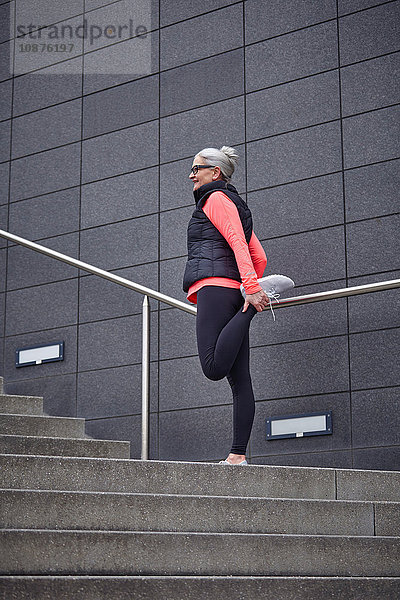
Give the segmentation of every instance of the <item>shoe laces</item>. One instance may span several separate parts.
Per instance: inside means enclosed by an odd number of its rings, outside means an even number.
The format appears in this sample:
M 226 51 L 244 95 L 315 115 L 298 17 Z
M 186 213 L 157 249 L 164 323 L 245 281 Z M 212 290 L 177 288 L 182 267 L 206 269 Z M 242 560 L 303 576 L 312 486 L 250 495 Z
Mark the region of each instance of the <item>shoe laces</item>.
M 276 320 L 275 314 L 273 308 L 272 300 L 275 300 L 279 304 L 279 300 L 280 294 L 276 292 L 275 288 L 271 287 L 269 291 L 266 292 L 267 296 L 268 296 L 270 309 L 273 317 L 274 323 Z

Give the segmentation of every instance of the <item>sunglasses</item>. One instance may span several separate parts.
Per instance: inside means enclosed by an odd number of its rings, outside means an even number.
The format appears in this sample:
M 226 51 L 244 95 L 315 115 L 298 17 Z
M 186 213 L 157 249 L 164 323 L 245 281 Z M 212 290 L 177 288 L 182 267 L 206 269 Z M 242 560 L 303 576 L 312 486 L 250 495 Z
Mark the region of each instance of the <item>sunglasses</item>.
M 214 166 L 210 165 L 194 165 L 191 169 L 191 174 L 195 175 L 198 173 L 199 169 L 212 168 L 214 168 Z

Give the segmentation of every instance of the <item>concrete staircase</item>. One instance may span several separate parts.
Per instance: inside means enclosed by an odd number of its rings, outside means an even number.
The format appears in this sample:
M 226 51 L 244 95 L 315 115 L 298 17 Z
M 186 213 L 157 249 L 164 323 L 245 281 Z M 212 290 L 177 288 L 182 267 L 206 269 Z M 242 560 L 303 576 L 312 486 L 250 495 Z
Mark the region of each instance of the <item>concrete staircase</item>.
M 91 440 L 84 435 L 84 420 L 43 416 L 41 398 L 4 395 L 0 377 L 1 511 L 0 598 L 4 600 L 129 600 L 203 600 L 272 598 L 276 600 L 354 600 L 399 599 L 400 592 L 400 472 L 393 472 L 264 466 L 232 467 L 213 464 L 130 460 L 128 442 Z

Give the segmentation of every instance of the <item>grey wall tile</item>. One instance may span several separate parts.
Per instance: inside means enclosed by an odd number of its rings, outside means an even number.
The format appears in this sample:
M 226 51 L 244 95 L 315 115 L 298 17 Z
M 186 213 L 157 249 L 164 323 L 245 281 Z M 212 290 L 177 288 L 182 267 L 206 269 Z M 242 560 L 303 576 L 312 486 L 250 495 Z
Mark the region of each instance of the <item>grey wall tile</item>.
M 14 48 L 14 42 L 4 42 L 1 48 L 2 52 L 0 54 L 0 81 L 7 80 L 12 76 L 11 69 L 11 65 L 13 64 Z
M 158 167 L 147 169 L 110 178 L 82 186 L 81 215 L 83 228 L 107 224 L 118 221 L 157 212 L 158 208 Z
M 337 48 L 337 36 L 336 23 L 328 22 L 250 46 L 246 51 L 246 85 L 247 91 L 252 91 L 302 77 L 338 67 Z
M 79 325 L 79 360 L 78 367 L 79 371 L 93 370 L 141 363 L 141 315 L 117 318 L 100 322 Z M 157 360 L 157 343 L 158 315 L 153 313 L 151 317 L 151 360 Z
M 359 168 L 345 172 L 346 216 L 347 221 L 349 221 L 378 216 L 397 212 L 399 204 L 398 199 L 398 192 L 400 181 L 400 160 L 394 160 L 389 162 Z
M 15 203 L 10 204 L 10 231 L 20 236 L 30 239 L 36 239 L 58 235 L 78 230 L 79 228 L 79 188 L 72 188 L 70 189 Z
M 8 268 L 8 289 L 22 288 L 22 287 L 47 283 L 57 280 L 77 277 L 78 273 L 77 269 L 53 258 L 38 253 L 22 246 L 14 246 L 9 249 Z M 75 258 L 78 258 L 78 234 L 76 233 L 40 241 L 40 245 L 50 248 L 56 251 Z
M 79 314 L 80 322 L 100 320 L 139 313 L 142 311 L 143 295 L 96 276 L 81 277 L 80 284 L 80 297 Z M 153 289 L 157 289 L 158 285 L 158 267 L 157 263 L 152 263 L 136 267 L 119 270 L 114 274 Z M 155 309 L 157 305 L 156 300 L 151 300 L 150 303 L 151 308 Z
M 316 3 L 309 0 L 304 2 L 298 2 L 295 0 L 290 0 L 283 3 L 278 0 L 269 0 L 268 4 L 261 0 L 249 0 L 245 3 L 246 19 L 246 43 L 250 43 L 288 32 L 292 30 L 303 28 L 325 20 L 336 18 L 336 4 L 334 0 L 323 0 Z
M 343 115 L 345 116 L 386 106 L 399 102 L 400 98 L 400 54 L 393 54 L 378 58 L 346 67 L 341 70 L 342 101 L 343 109 Z
M 8 217 L 9 209 L 8 205 L 3 205 L 1 206 L 0 207 L 0 229 L 7 231 L 9 230 L 11 231 L 13 230 L 8 228 Z M 4 238 L 0 237 L 0 248 L 4 248 L 7 244 L 7 240 Z
M 141 455 L 141 416 L 124 416 L 104 419 L 98 419 L 90 421 L 86 421 L 86 434 L 96 439 L 122 440 L 131 442 L 131 458 L 139 459 Z M 158 459 L 158 444 L 157 436 L 158 422 L 157 415 L 150 415 L 150 442 L 149 455 L 150 459 Z
M 339 16 L 360 10 L 372 7 L 386 2 L 386 0 L 338 0 L 338 12 Z
M 190 314 L 181 312 L 177 309 L 165 310 L 160 312 L 160 359 L 166 359 L 197 355 L 196 328 L 196 320 L 194 316 Z
M 10 163 L 2 163 L 0 166 L 0 205 L 8 203 L 9 187 L 9 175 Z
M 113 0 L 85 0 L 85 10 L 86 12 L 97 9 L 113 2 L 115 1 Z
M 68 102 L 13 119 L 13 129 L 12 148 L 13 158 L 17 158 L 25 155 L 78 141 L 81 136 L 81 99 Z M 27 131 L 31 133 L 27 137 Z
M 35 5 L 26 2 L 18 3 L 16 15 L 17 23 L 25 24 L 27 22 L 36 24 L 49 23 L 55 23 L 79 14 L 83 12 L 84 6 L 83 0 L 71 0 L 68 4 L 43 2 Z
M 170 258 L 187 255 L 187 226 L 193 212 L 193 207 L 191 206 L 160 213 L 160 255 L 162 259 Z
M 347 339 L 345 336 L 298 342 L 251 349 L 251 369 L 254 391 L 256 400 L 260 400 L 305 395 L 311 395 L 346 391 L 348 387 L 348 360 Z
M 138 170 L 157 164 L 158 160 L 158 122 L 154 121 L 149 123 L 135 126 L 119 131 L 83 141 L 83 182 L 85 183 L 106 177 L 124 173 L 129 171 Z M 113 152 L 109 153 L 112 146 Z
M 399 266 L 398 258 L 399 254 L 399 216 L 395 216 L 378 218 L 371 220 L 349 224 L 347 227 L 347 241 L 348 271 L 350 276 L 364 275 L 374 272 L 394 270 Z
M 341 166 L 341 146 L 339 121 L 277 136 L 248 144 L 248 189 L 252 190 L 324 174 L 340 170 Z
M 183 276 L 187 258 L 186 256 L 181 258 L 169 260 L 164 260 L 160 262 L 160 290 L 164 293 L 185 302 L 187 294 L 182 290 Z
M 80 166 L 81 144 L 78 143 L 12 161 L 11 170 L 11 193 L 10 197 L 11 201 L 47 193 L 78 185 L 80 180 Z
M 170 2 L 170 0 L 161 0 L 160 5 L 160 25 L 163 26 L 179 21 L 193 17 L 205 12 L 212 11 L 230 4 L 234 2 L 234 0 L 210 0 L 205 4 L 200 4 L 195 0 L 174 0 L 174 2 Z M 219 19 L 219 14 L 218 12 L 207 17 L 210 19 Z
M 90 419 L 97 418 L 137 414 L 141 415 L 141 365 L 130 366 L 83 373 L 78 374 L 77 411 L 78 416 Z M 151 399 L 152 403 L 151 410 L 157 410 L 158 380 L 156 363 L 152 363 L 150 376 L 151 386 Z
M 157 260 L 158 254 L 158 220 L 157 215 L 153 215 L 83 231 L 81 235 L 81 260 L 108 270 L 120 268 Z
M 0 123 L 0 137 L 2 141 L 0 148 L 0 162 L 6 161 L 10 160 L 10 147 L 11 125 L 11 120 L 7 120 Z
M 393 107 L 379 110 L 361 115 L 347 118 L 343 120 L 344 159 L 346 168 L 358 166 L 374 162 L 386 160 L 394 158 L 398 158 L 398 142 L 400 131 L 400 121 L 399 116 L 400 112 L 398 107 Z
M 400 346 L 399 341 L 399 329 L 389 329 L 373 332 L 354 334 L 350 336 L 351 377 L 353 390 L 364 389 L 371 387 L 383 387 L 399 385 L 399 350 Z
M 192 156 L 201 149 L 208 147 L 219 147 L 223 145 L 234 146 L 244 142 L 244 108 L 243 97 L 240 97 L 193 110 L 169 117 L 162 118 L 160 124 L 161 132 L 161 162 L 170 161 L 187 156 Z
M 3 344 L 4 330 L 5 308 L 5 293 L 0 293 L 0 342 L 0 346 L 4 345 Z M 3 276 L 3 274 L 0 270 L 0 276 Z
M 348 299 L 349 311 L 349 326 L 350 332 L 359 332 L 374 329 L 380 329 L 400 326 L 400 314 L 398 308 L 398 288 L 384 291 L 365 294 L 351 297 Z M 383 274 L 377 274 L 372 276 L 353 278 L 349 280 L 349 286 L 355 286 L 384 281 L 392 280 L 400 278 L 400 271 L 396 271 Z
M 248 95 L 246 116 L 247 120 L 247 139 L 251 140 L 284 132 L 290 130 L 317 124 L 339 118 L 340 114 L 338 73 L 335 71 L 322 74 L 257 92 Z
M 132 37 L 136 37 L 144 29 L 136 29 L 145 27 L 146 31 L 152 30 L 151 9 L 151 2 L 143 0 L 138 2 L 133 3 L 129 0 L 121 0 L 119 1 L 110 3 L 96 10 L 89 10 L 85 15 L 89 32 L 88 36 L 84 39 L 84 46 L 86 51 L 114 44 Z M 139 45 L 146 44 L 146 39 L 142 39 L 138 38 Z M 89 8 L 85 6 L 86 12 Z
M 192 64 L 172 69 L 162 73 L 160 77 L 161 101 L 161 116 L 190 109 L 198 106 L 226 99 L 243 93 L 244 89 L 243 56 L 243 49 L 230 52 Z
M 360 392 L 353 392 L 352 397 L 353 447 L 400 445 L 400 411 L 398 410 L 399 388 L 388 388 L 377 390 L 368 390 Z
M 254 346 L 275 344 L 313 338 L 347 334 L 347 311 L 346 300 L 342 298 L 325 302 L 320 302 L 292 307 L 275 311 L 276 321 L 269 311 L 257 316 L 252 320 L 251 331 L 251 345 Z M 343 279 L 329 284 L 320 284 L 303 288 L 296 288 L 285 293 L 281 297 L 290 297 L 342 288 L 347 286 Z
M 400 467 L 400 446 L 392 446 L 385 448 L 375 448 L 359 449 L 354 451 L 354 468 L 359 469 L 363 469 L 394 470 L 398 471 Z
M 158 118 L 158 76 L 145 78 L 86 96 L 83 101 L 83 118 L 84 137 L 90 137 L 110 132 L 117 129 L 134 125 L 146 121 Z
M 72 325 L 77 322 L 77 310 L 78 288 L 76 279 L 70 281 L 62 282 L 33 287 L 8 293 L 8 299 L 6 313 L 6 335 L 17 335 L 23 333 Z
M 194 210 L 194 199 L 192 191 L 193 186 L 189 178 L 190 170 L 193 158 L 185 158 L 185 159 L 165 164 L 160 166 L 160 206 L 161 210 L 166 210 L 183 206 L 191 206 Z
M 17 381 L 30 380 L 34 378 L 51 377 L 69 373 L 75 373 L 76 367 L 77 326 L 58 329 L 44 330 L 12 337 L 6 339 L 5 350 L 5 370 L 4 372 L 7 384 Z M 64 341 L 65 345 L 64 361 L 51 362 L 38 365 L 20 368 L 15 368 L 15 350 L 23 348 L 54 343 Z
M 173 25 L 161 30 L 161 68 L 166 69 L 229 50 L 239 47 L 243 44 L 242 19 L 242 7 L 240 3 L 223 9 L 216 13 L 216 18 L 212 18 L 208 15 L 201 16 Z M 221 26 L 222 22 L 224 35 L 221 35 Z
M 7 250 L 5 249 L 0 249 L 0 292 L 4 292 L 6 288 L 6 274 L 7 254 Z
M 37 379 L 30 379 L 22 381 L 12 382 L 8 384 L 6 390 L 8 394 L 39 396 L 43 397 L 43 403 L 44 413 L 53 416 L 59 416 L 76 417 L 76 378 L 75 374 L 50 377 L 41 377 Z M 30 373 L 32 377 L 39 374 L 34 367 Z
M 334 227 L 327 229 L 319 230 L 268 240 L 263 243 L 268 262 L 266 274 L 279 273 L 284 274 L 292 278 L 297 286 L 326 281 L 345 279 L 345 251 L 343 227 Z
M 251 464 L 272 465 L 310 467 L 337 468 L 352 468 L 352 454 L 350 450 L 344 451 L 335 451 L 302 453 L 278 455 L 273 455 L 262 457 L 251 458 Z
M 84 94 L 100 90 L 110 86 L 122 84 L 145 75 L 149 75 L 158 71 L 159 53 L 159 31 L 148 34 L 149 42 L 149 51 L 144 57 L 138 45 L 138 38 L 134 38 L 106 47 L 85 54 L 84 71 Z
M 253 215 L 254 229 L 257 236 L 262 239 L 343 223 L 342 178 L 340 174 L 329 175 L 250 193 L 247 195 L 248 203 Z
M 232 425 L 232 406 L 221 406 L 215 407 L 167 412 L 160 413 L 160 460 L 178 460 L 201 461 L 215 460 L 226 458 L 232 443 L 231 437 Z
M 33 32 L 33 40 L 38 45 L 38 52 L 15 52 L 14 68 L 14 72 L 19 75 L 27 73 L 53 65 L 57 65 L 56 73 L 64 73 L 64 62 L 66 58 L 69 59 L 76 58 L 82 54 L 83 42 L 81 38 L 82 29 L 84 24 L 83 15 L 75 17 L 64 21 L 58 21 L 54 28 L 42 28 Z M 48 43 L 53 44 L 53 51 L 41 51 L 40 43 Z M 66 51 L 54 51 L 55 44 L 66 44 Z M 25 32 L 28 33 L 29 24 L 32 23 L 32 19 L 28 17 L 28 21 L 24 20 Z M 20 39 L 25 43 L 33 41 L 31 39 L 25 37 Z M 37 13 L 33 18 L 35 25 L 38 21 Z M 42 5 L 48 7 L 55 3 L 42 3 Z M 46 18 L 42 23 L 55 23 L 55 21 L 48 21 Z M 68 65 L 67 72 L 70 73 Z
M 14 78 L 13 109 L 14 116 L 43 108 L 47 106 L 75 98 L 81 95 L 82 81 L 82 56 L 63 62 L 61 73 L 60 65 L 54 65 L 38 71 Z
M 376 7 L 341 18 L 339 28 L 340 54 L 340 59 L 342 65 L 398 50 L 399 46 L 398 42 L 400 35 L 399 26 L 400 20 L 399 16 L 400 6 L 398 2 L 391 2 L 384 5 Z
M 202 407 L 221 404 L 227 404 L 232 402 L 232 394 L 231 389 L 226 379 L 217 382 L 208 380 L 202 372 L 199 359 L 195 357 L 183 358 L 164 361 L 160 361 L 160 411 L 188 408 Z
M 85 0 L 85 10 L 86 12 L 97 9 L 101 7 L 105 6 L 114 2 L 116 0 Z M 155 11 L 158 18 L 158 0 L 144 0 L 142 4 L 150 9 L 152 14 L 152 18 L 154 18 L 154 13 Z
M 251 439 L 251 453 L 257 456 L 263 455 L 276 454 L 280 455 L 285 454 L 313 452 L 322 452 L 350 448 L 351 444 L 350 409 L 350 399 L 348 393 L 311 396 L 303 398 L 280 399 L 256 403 L 256 411 Z M 333 433 L 329 435 L 311 436 L 307 437 L 266 440 L 266 418 L 271 417 L 298 415 L 306 413 L 315 413 L 322 412 L 332 410 L 332 427 Z
M 15 17 L 15 2 L 11 1 L 0 6 L 0 44 L 14 37 Z
M 11 118 L 12 92 L 12 83 L 10 79 L 0 84 L 0 120 Z

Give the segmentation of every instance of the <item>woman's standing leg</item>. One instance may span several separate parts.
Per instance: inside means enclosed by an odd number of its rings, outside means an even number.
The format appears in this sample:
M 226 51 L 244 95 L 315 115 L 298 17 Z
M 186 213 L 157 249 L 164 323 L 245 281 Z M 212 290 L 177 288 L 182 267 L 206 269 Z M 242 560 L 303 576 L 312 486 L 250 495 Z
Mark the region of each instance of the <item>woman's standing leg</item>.
M 249 306 L 246 312 L 242 313 L 243 299 L 239 290 L 206 285 L 198 294 L 197 336 L 199 355 L 203 371 L 209 379 L 218 380 L 227 376 L 233 395 L 233 441 L 229 459 L 238 462 L 244 458 L 254 418 L 255 404 L 249 369 L 249 328 L 251 320 L 257 312 L 253 306 Z
M 227 376 L 233 395 L 233 440 L 230 454 L 245 456 L 247 445 L 249 440 L 254 419 L 255 409 L 255 402 L 250 373 L 249 362 L 250 355 L 249 348 L 249 333 L 244 339 L 238 355 L 230 372 Z

